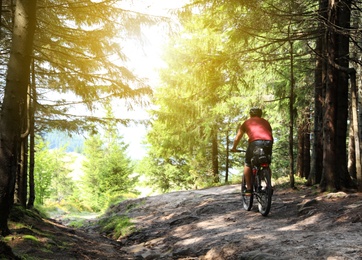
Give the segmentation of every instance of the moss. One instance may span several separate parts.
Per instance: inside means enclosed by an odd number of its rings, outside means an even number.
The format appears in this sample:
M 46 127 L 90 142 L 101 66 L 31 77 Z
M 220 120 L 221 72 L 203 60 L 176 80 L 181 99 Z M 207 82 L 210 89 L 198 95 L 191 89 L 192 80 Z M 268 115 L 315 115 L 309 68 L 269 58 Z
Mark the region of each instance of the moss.
M 27 240 L 31 241 L 35 243 L 39 243 L 39 241 L 37 237 L 30 235 L 23 235 L 23 239 L 26 240 Z
M 66 225 L 73 228 L 80 228 L 84 226 L 84 224 L 85 220 L 83 219 L 79 219 L 75 220 L 72 220 Z
M 101 229 L 101 231 L 107 234 L 107 236 L 111 236 L 113 239 L 117 239 L 121 236 L 125 236 L 133 232 L 135 228 L 134 225 L 127 216 L 119 215 L 113 215 L 100 220 L 98 224 L 100 225 Z
M 20 222 L 26 217 L 28 217 L 42 221 L 42 218 L 46 217 L 45 215 L 36 209 L 35 208 L 31 209 L 27 209 L 20 205 L 16 204 L 15 204 L 12 209 L 10 213 L 9 218 L 11 221 Z

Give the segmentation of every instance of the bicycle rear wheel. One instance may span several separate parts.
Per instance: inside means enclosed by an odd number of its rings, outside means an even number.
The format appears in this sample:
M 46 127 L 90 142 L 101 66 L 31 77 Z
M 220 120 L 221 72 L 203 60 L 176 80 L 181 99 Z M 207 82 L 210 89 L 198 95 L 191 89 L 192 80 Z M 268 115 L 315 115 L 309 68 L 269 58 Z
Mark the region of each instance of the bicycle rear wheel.
M 253 204 L 254 192 L 253 192 L 249 195 L 248 196 L 244 195 L 243 191 L 246 190 L 246 183 L 244 175 L 243 174 L 241 189 L 242 199 L 243 207 L 245 210 L 250 211 L 252 208 Z
M 258 209 L 260 213 L 264 216 L 266 216 L 269 214 L 271 207 L 272 197 L 273 189 L 272 191 L 271 177 L 271 173 L 270 168 L 263 168 L 259 173 L 258 183 L 257 184 L 259 188 L 257 196 L 258 204 Z

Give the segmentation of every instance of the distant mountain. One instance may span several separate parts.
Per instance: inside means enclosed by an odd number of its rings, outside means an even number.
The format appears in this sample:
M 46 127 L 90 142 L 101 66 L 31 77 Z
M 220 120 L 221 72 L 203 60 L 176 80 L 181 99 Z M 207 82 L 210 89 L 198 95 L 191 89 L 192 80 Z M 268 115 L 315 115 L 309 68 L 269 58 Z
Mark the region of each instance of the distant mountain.
M 80 153 L 83 151 L 84 141 L 85 140 L 84 136 L 77 134 L 68 135 L 68 133 L 57 130 L 55 130 L 50 132 L 43 135 L 45 141 L 49 143 L 49 149 L 55 149 L 60 148 L 65 146 L 66 148 L 66 152 L 75 152 Z

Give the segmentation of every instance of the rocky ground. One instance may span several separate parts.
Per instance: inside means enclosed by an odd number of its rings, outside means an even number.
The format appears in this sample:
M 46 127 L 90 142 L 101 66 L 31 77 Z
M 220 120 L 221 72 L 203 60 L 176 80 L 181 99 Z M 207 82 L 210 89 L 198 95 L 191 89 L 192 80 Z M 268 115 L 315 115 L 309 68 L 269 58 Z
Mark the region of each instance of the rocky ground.
M 83 229 L 72 229 L 48 220 L 28 220 L 29 229 L 12 227 L 13 235 L 7 239 L 7 244 L 11 246 L 15 254 L 26 259 L 205 259 L 337 259 L 362 259 L 362 193 L 342 193 L 318 194 L 313 188 L 301 187 L 297 190 L 275 189 L 271 213 L 265 218 L 258 213 L 256 206 L 249 212 L 242 209 L 238 184 L 220 187 L 199 190 L 176 192 L 145 198 L 129 200 L 113 207 L 107 214 L 129 215 L 135 225 L 136 231 L 127 236 L 112 240 L 106 237 L 111 234 L 99 234 L 96 224 Z

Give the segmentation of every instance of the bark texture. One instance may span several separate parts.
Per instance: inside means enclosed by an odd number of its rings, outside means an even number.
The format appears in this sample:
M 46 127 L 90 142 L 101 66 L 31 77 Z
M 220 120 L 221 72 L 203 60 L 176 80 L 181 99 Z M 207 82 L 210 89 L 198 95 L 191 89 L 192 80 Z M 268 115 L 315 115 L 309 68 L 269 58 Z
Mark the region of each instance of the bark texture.
M 0 130 L 0 206 L 0 229 L 3 236 L 10 234 L 7 223 L 8 216 L 13 203 L 15 183 L 17 170 L 17 164 L 20 152 L 21 122 L 22 117 L 21 112 L 22 107 L 26 102 L 27 96 L 27 89 L 29 82 L 31 56 L 33 47 L 33 40 L 35 28 L 36 10 L 36 0 L 17 0 L 14 17 L 14 25 L 11 50 L 7 73 L 3 105 L 1 113 Z

